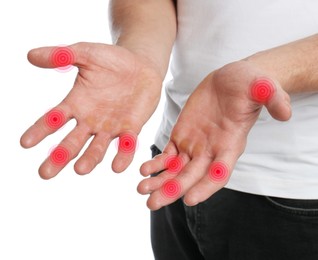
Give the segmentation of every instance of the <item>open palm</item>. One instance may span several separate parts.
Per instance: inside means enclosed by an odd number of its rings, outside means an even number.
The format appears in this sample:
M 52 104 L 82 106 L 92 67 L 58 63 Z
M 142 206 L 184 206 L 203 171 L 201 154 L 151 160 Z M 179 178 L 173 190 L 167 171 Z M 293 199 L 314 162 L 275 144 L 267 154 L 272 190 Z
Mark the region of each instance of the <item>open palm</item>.
M 154 210 L 171 203 L 183 196 L 186 205 L 194 205 L 205 200 L 217 191 L 226 185 L 237 160 L 245 148 L 248 133 L 256 121 L 264 104 L 273 118 L 280 120 L 288 120 L 291 114 L 288 94 L 269 76 L 255 68 L 246 62 L 236 62 L 208 75 L 192 94 L 183 108 L 173 129 L 169 141 L 162 154 L 143 164 L 140 172 L 145 176 L 164 170 L 156 177 L 145 179 L 139 184 L 138 189 L 141 194 L 151 194 L 148 200 L 148 207 Z
M 133 159 L 137 137 L 142 127 L 155 110 L 160 98 L 162 79 L 156 67 L 145 57 L 139 56 L 121 47 L 103 44 L 91 43 L 78 43 L 67 47 L 67 51 L 71 52 L 74 56 L 72 64 L 78 67 L 79 71 L 72 89 L 62 102 L 42 117 L 24 133 L 21 139 L 21 145 L 26 148 L 36 145 L 48 135 L 53 133 L 69 120 L 73 118 L 77 121 L 76 127 L 65 137 L 57 148 L 53 151 L 51 156 L 44 161 L 39 170 L 40 176 L 46 179 L 53 177 L 71 160 L 77 156 L 90 137 L 95 135 L 87 149 L 75 164 L 75 171 L 80 174 L 89 173 L 103 158 L 109 144 L 114 138 L 119 137 L 123 142 L 114 159 L 112 167 L 115 172 L 120 172 L 126 169 Z M 44 47 L 30 51 L 28 55 L 29 62 L 39 67 L 50 68 L 58 66 L 52 57 L 52 53 L 57 47 Z

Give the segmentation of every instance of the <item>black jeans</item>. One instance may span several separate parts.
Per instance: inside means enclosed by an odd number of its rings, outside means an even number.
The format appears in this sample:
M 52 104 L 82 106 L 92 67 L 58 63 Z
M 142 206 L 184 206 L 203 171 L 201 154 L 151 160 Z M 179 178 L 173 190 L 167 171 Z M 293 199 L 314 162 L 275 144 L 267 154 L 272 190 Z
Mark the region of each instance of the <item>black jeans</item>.
M 181 199 L 170 205 L 156 211 L 151 211 L 151 235 L 153 251 L 156 260 L 276 260 L 318 260 L 318 200 L 296 200 L 254 195 L 223 188 L 206 201 L 193 207 L 186 206 Z M 161 152 L 157 147 L 152 146 L 153 157 Z

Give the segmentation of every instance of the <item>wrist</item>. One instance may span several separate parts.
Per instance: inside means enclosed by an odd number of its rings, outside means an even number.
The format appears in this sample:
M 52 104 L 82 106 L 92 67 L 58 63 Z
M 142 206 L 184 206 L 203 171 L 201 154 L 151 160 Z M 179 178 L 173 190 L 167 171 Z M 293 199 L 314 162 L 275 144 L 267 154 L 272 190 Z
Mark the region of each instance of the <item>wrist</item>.
M 270 78 L 279 82 L 282 88 L 288 93 L 293 92 L 293 90 L 292 85 L 293 87 L 295 81 L 297 81 L 297 75 L 298 75 L 297 71 L 293 70 L 293 71 L 285 67 L 284 65 L 278 64 L 280 62 L 275 59 L 273 59 L 273 56 L 267 51 L 263 51 L 255 54 L 243 60 L 245 62 L 247 62 L 255 68 L 261 71 Z
M 308 92 L 317 91 L 318 81 L 317 71 L 318 69 L 317 61 L 318 53 L 317 47 L 318 41 L 318 34 L 309 37 L 264 51 L 255 54 L 245 59 L 247 61 L 271 75 L 279 81 L 283 89 L 288 93 Z
M 118 46 L 122 47 L 128 50 L 144 61 L 144 63 L 146 63 L 148 67 L 153 69 L 153 70 L 157 71 L 161 78 L 164 80 L 167 70 L 169 62 L 169 61 L 170 60 L 166 61 L 162 58 L 161 58 L 156 55 L 159 51 L 154 50 L 152 47 L 147 47 L 149 46 L 145 43 L 141 44 L 141 42 L 139 39 L 137 42 L 132 39 L 127 38 L 123 37 L 119 37 L 117 41 L 114 43 L 117 47 Z
M 227 97 L 231 96 L 237 97 L 241 95 L 249 99 L 261 104 L 266 104 L 271 98 L 276 91 L 281 91 L 282 89 L 281 84 L 274 74 L 250 61 L 246 60 L 242 60 L 234 62 L 228 64 L 211 73 L 209 77 L 212 81 L 212 86 L 222 86 L 225 84 L 231 85 L 231 89 L 229 86 L 227 89 L 228 93 L 226 93 Z

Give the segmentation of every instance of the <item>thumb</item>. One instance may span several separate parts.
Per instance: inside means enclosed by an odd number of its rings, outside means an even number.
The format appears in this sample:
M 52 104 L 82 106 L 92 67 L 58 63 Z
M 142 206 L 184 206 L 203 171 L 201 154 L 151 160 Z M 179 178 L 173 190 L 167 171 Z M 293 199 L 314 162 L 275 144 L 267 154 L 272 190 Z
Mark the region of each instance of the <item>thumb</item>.
M 53 47 L 44 47 L 33 49 L 29 51 L 27 57 L 30 63 L 36 66 L 44 68 L 51 68 L 64 67 L 72 65 L 76 62 L 76 57 L 74 49 L 70 46 L 63 46 L 55 47 L 57 46 Z
M 274 119 L 282 121 L 286 121 L 290 119 L 292 113 L 291 108 L 289 95 L 285 92 L 281 86 L 277 81 L 273 82 L 273 81 L 267 78 L 259 78 L 252 83 L 251 88 L 251 96 L 254 101 L 263 105 L 265 105 L 268 111 Z

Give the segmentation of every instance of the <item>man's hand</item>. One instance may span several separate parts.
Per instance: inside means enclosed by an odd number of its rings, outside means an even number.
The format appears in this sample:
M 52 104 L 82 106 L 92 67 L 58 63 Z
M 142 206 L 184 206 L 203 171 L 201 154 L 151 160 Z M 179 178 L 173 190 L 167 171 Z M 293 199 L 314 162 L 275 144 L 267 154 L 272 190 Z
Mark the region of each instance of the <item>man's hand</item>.
M 118 152 L 113 161 L 112 167 L 115 172 L 121 172 L 126 169 L 133 159 L 136 140 L 142 127 L 155 110 L 160 98 L 162 79 L 159 69 L 147 57 L 135 54 L 125 48 L 103 44 L 87 43 L 78 43 L 64 48 L 71 56 L 71 63 L 79 69 L 77 77 L 73 88 L 62 102 L 42 117 L 24 133 L 21 139 L 21 145 L 26 148 L 33 147 L 47 136 L 53 133 L 69 120 L 73 118 L 77 121 L 76 127 L 64 138 L 60 144 L 42 164 L 39 171 L 41 177 L 47 179 L 51 178 L 58 174 L 69 161 L 76 157 L 89 138 L 94 134 L 94 138 L 85 152 L 77 161 L 74 168 L 77 173 L 86 174 L 93 170 L 96 165 L 102 161 L 109 144 L 114 138 L 119 137 L 120 141 Z M 55 55 L 60 50 L 56 47 L 45 47 L 32 50 L 28 53 L 28 58 L 31 63 L 39 67 L 50 68 L 58 66 L 65 61 L 65 57 L 59 60 Z
M 151 194 L 148 200 L 148 208 L 156 210 L 173 202 L 183 196 L 186 204 L 191 206 L 203 201 L 226 185 L 237 160 L 244 150 L 248 134 L 258 117 L 264 104 L 272 117 L 278 120 L 284 121 L 289 119 L 291 115 L 290 101 L 289 96 L 272 76 L 268 75 L 246 61 L 242 61 L 230 64 L 208 75 L 192 94 L 180 114 L 169 141 L 162 154 L 143 164 L 140 171 L 144 177 L 163 170 L 158 176 L 143 180 L 138 187 L 138 191 L 142 194 Z

